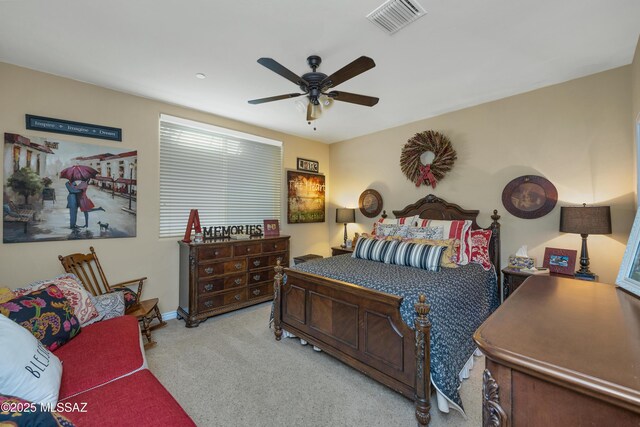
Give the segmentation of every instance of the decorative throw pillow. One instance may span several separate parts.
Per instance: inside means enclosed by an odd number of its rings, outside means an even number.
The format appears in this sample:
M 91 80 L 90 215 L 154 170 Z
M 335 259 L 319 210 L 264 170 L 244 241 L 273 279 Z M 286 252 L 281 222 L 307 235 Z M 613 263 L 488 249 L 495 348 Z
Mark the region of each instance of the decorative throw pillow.
M 391 259 L 392 264 L 414 267 L 436 272 L 440 270 L 440 265 L 441 259 L 446 248 L 445 246 L 436 246 L 405 242 L 399 242 Z
M 351 257 L 374 261 L 390 263 L 396 247 L 400 242 L 397 240 L 384 240 L 365 238 L 360 238 L 358 243 Z
M 440 264 L 441 267 L 452 268 L 458 268 L 458 264 L 455 264 L 456 250 L 459 246 L 459 241 L 452 239 L 435 240 L 425 239 L 408 239 L 404 241 L 412 243 L 417 243 L 430 245 L 435 246 L 445 246 L 446 248 L 441 259 Z
M 469 262 L 471 249 L 470 236 L 472 221 L 470 220 L 455 220 L 451 221 L 445 220 L 436 220 L 420 219 L 418 222 L 418 226 L 424 227 L 431 226 L 443 226 L 443 238 L 448 239 L 455 239 L 460 241 L 459 249 L 456 252 L 456 263 L 460 265 L 465 265 Z
M 50 350 L 54 350 L 70 340 L 81 331 L 80 324 L 69 302 L 56 285 L 50 285 L 45 289 L 27 294 L 4 303 L 0 304 L 0 312 L 25 328 L 29 331 Z
M 492 233 L 492 230 L 471 230 L 471 251 L 470 262 L 480 264 L 485 270 L 489 270 L 492 265 L 489 253 L 489 245 Z
M 407 229 L 406 238 L 411 239 L 427 239 L 436 240 L 443 239 L 443 226 L 432 226 L 430 227 L 410 227 Z
M 77 277 L 73 274 L 68 273 L 56 277 L 52 279 L 35 282 L 24 288 L 20 288 L 13 291 L 14 297 L 20 297 L 35 291 L 44 289 L 51 285 L 55 285 L 59 288 L 70 303 L 74 310 L 74 313 L 80 322 L 80 325 L 83 325 L 99 315 L 92 302 L 90 293 L 86 291 Z
M 62 365 L 59 359 L 42 345 L 38 340 L 25 329 L 6 317 L 0 314 L 0 362 L 0 390 L 5 394 L 19 397 L 28 401 L 38 403 L 57 403 L 62 373 Z
M 45 410 L 38 404 L 13 396 L 8 396 L 0 394 L 0 426 L 27 426 L 50 427 L 74 427 L 74 424 L 65 417 L 56 412 L 50 412 Z
M 127 287 L 112 289 L 112 292 L 114 292 L 123 294 L 124 301 L 125 307 L 125 311 L 131 307 L 138 303 L 137 294 Z
M 402 238 L 406 237 L 407 231 L 409 227 L 407 225 L 393 224 L 387 224 L 375 223 L 375 235 L 378 237 L 382 237 L 397 236 Z
M 379 224 L 391 225 L 410 226 L 416 226 L 416 221 L 418 217 L 414 215 L 414 216 L 405 217 L 392 219 L 386 218 L 381 218 L 374 224 L 373 229 L 371 234 L 376 235 L 376 225 Z
M 125 307 L 124 292 L 111 292 L 93 297 L 93 302 L 97 309 L 99 314 L 95 319 L 93 319 L 84 326 L 100 321 L 106 320 L 124 315 L 125 311 Z
M 10 289 L 5 287 L 1 287 L 0 290 L 0 303 L 3 303 L 10 300 L 14 298 L 14 294 L 13 293 Z

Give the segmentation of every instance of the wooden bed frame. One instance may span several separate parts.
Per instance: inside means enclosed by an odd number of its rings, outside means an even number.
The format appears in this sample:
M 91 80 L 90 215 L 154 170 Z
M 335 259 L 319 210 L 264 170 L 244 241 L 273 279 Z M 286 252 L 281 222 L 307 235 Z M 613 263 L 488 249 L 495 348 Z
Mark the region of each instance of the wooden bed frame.
M 399 311 L 402 298 L 356 285 L 308 273 L 283 268 L 278 262 L 274 284 L 274 323 L 276 340 L 280 340 L 284 329 L 316 346 L 336 358 L 407 397 L 415 401 L 415 414 L 420 426 L 427 426 L 430 420 L 430 323 L 427 317 L 430 309 L 423 294 L 415 305 L 417 316 L 414 330 L 404 323 Z M 452 220 L 473 220 L 472 229 L 480 229 L 476 221 L 479 210 L 463 210 L 459 205 L 449 203 L 433 195 L 429 195 L 415 203 L 393 213 L 396 218 L 417 215 L 421 218 Z M 500 231 L 499 216 L 495 209 L 492 214 L 490 255 L 500 282 Z M 283 284 L 283 271 L 288 279 Z

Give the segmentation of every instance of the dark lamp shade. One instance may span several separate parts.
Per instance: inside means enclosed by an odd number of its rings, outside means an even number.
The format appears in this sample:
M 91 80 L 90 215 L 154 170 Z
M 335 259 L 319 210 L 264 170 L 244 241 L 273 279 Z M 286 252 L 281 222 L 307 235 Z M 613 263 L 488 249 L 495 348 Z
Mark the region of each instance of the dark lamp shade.
M 602 206 L 590 207 L 582 206 L 580 207 L 561 207 L 560 230 L 562 232 L 580 234 L 612 234 L 610 206 Z
M 355 209 L 353 208 L 337 208 L 336 211 L 336 223 L 355 223 Z

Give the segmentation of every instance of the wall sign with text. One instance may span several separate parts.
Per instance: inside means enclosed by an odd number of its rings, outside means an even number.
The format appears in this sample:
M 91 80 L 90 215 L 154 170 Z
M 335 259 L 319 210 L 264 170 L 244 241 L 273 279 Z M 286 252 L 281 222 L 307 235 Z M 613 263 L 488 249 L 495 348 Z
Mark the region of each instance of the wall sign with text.
M 51 118 L 30 115 L 26 113 L 26 128 L 35 130 L 88 137 L 116 141 L 122 141 L 122 129 L 104 126 Z
M 311 172 L 318 173 L 319 171 L 319 162 L 312 160 L 305 159 L 301 158 L 297 158 L 297 170 L 309 171 Z

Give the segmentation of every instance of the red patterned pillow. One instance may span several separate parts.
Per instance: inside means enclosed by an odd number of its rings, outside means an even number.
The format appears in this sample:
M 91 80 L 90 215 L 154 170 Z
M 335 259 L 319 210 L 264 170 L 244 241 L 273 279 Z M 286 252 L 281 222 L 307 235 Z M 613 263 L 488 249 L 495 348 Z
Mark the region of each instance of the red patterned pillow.
M 455 262 L 460 265 L 465 265 L 469 262 L 471 255 L 471 250 L 470 237 L 472 220 L 440 220 L 418 219 L 418 227 L 443 227 L 443 239 L 452 239 L 459 240 L 460 244 L 455 257 Z
M 470 262 L 480 264 L 485 270 L 489 270 L 491 267 L 491 260 L 489 254 L 489 245 L 492 232 L 491 230 L 471 230 L 471 253 Z

